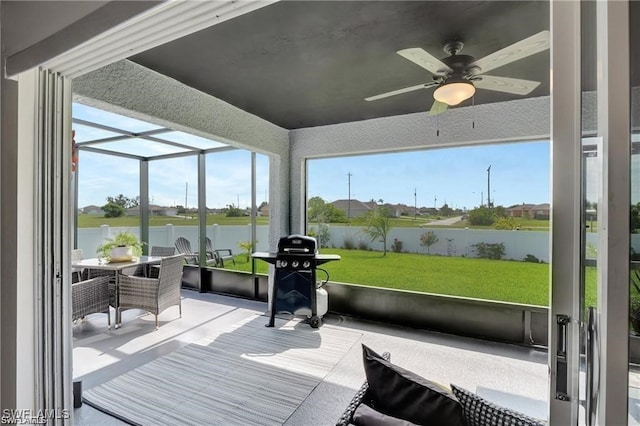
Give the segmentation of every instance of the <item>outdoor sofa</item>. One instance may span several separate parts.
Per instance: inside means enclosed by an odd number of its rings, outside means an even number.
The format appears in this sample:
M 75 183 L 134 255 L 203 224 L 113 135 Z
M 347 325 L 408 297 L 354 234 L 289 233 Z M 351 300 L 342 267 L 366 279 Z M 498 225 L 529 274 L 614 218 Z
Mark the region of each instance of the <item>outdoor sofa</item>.
M 449 426 L 543 426 L 545 422 L 492 403 L 473 393 L 452 384 L 451 389 L 422 377 L 390 362 L 390 354 L 386 352 L 381 356 L 366 346 L 362 344 L 364 366 L 367 379 L 351 401 L 336 424 L 340 426 L 354 425 L 359 426 L 405 426 L 416 425 Z

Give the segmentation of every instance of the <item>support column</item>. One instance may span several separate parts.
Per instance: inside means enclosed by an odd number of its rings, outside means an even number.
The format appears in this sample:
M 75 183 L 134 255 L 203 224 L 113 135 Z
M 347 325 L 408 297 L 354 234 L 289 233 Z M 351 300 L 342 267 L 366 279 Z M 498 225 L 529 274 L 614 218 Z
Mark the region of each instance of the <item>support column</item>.
M 198 229 L 199 239 L 198 250 L 200 254 L 199 258 L 200 274 L 200 278 L 198 286 L 200 292 L 208 291 L 203 284 L 205 282 L 204 275 L 206 272 L 206 219 L 206 156 L 203 151 L 198 154 L 198 212 L 199 224 Z
M 140 203 L 139 207 L 140 217 L 140 241 L 148 243 L 143 245 L 143 254 L 148 254 L 150 249 L 149 244 L 149 169 L 149 163 L 146 159 L 140 161 L 140 176 L 139 180 L 140 186 L 139 193 L 140 191 Z

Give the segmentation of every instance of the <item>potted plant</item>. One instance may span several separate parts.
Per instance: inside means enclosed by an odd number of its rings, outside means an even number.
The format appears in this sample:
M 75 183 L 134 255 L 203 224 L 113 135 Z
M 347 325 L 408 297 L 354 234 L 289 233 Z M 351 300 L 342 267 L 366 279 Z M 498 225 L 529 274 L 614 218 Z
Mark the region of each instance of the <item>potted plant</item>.
M 138 240 L 137 236 L 132 233 L 127 231 L 117 233 L 113 238 L 107 239 L 104 243 L 99 246 L 96 251 L 99 257 L 107 259 L 110 262 L 119 262 L 130 261 L 135 257 L 139 257 L 142 253 L 142 247 L 143 243 Z
M 633 287 L 630 292 L 629 318 L 632 328 L 636 335 L 640 335 L 640 271 L 633 269 L 630 274 L 630 283 Z M 632 248 L 631 251 L 631 259 L 636 260 L 638 256 Z
M 629 317 L 632 328 L 636 336 L 640 335 L 640 298 L 633 298 L 630 303 Z

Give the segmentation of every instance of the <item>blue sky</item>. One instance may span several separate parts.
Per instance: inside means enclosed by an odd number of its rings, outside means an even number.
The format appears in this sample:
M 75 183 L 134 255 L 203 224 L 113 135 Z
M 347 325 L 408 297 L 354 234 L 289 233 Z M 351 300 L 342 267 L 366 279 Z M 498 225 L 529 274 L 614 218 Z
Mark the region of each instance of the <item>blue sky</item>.
M 309 164 L 309 196 L 319 196 L 328 201 L 348 198 L 348 173 L 351 173 L 351 198 L 366 201 L 373 199 L 395 204 L 402 203 L 413 206 L 415 189 L 418 207 L 433 207 L 435 203 L 439 209 L 445 202 L 452 208 L 472 208 L 487 202 L 487 169 L 491 164 L 491 197 L 495 205 L 510 205 L 524 203 L 536 204 L 550 202 L 550 144 L 546 141 L 538 141 L 417 151 L 400 153 L 311 160 Z
M 80 151 L 78 206 L 96 205 L 101 206 L 106 203 L 106 197 L 122 194 L 128 197 L 138 196 L 139 162 L 134 160 Z M 230 204 L 237 205 L 239 202 L 241 208 L 248 207 L 251 201 L 250 188 L 251 164 L 250 153 L 243 150 L 237 150 L 207 156 L 206 162 L 207 166 L 207 206 L 212 207 L 224 207 Z M 197 160 L 195 156 L 153 161 L 149 162 L 149 203 L 167 206 L 185 205 L 185 196 L 189 207 L 197 207 Z M 257 175 L 263 177 L 257 181 L 257 203 L 261 203 L 268 194 L 268 158 L 263 155 L 257 155 Z
M 454 208 L 473 208 L 487 201 L 487 168 L 491 164 L 491 197 L 495 205 L 534 204 L 549 202 L 550 146 L 547 141 L 538 141 L 370 155 L 309 160 L 309 197 L 319 196 L 328 201 L 348 198 L 348 173 L 351 173 L 351 198 L 366 201 L 373 199 L 391 203 L 402 203 L 412 206 L 416 200 L 418 207 L 440 207 L 445 203 Z M 139 161 L 80 150 L 78 206 L 105 205 L 107 197 L 122 194 L 128 197 L 138 196 Z M 250 184 L 251 166 L 250 153 L 243 149 L 207 155 L 207 207 L 224 207 L 230 204 L 249 207 L 251 199 Z M 167 206 L 182 205 L 197 206 L 197 161 L 195 156 L 149 162 L 150 203 Z M 160 128 L 154 125 L 74 103 L 74 117 L 132 131 L 140 131 Z M 268 156 L 257 154 L 257 204 L 268 199 Z M 139 140 L 127 140 L 113 145 L 136 153 L 136 144 L 144 143 L 147 153 L 168 153 L 174 148 Z M 78 142 L 111 136 L 116 134 L 73 124 Z M 217 142 L 178 132 L 171 132 L 170 139 L 203 147 L 221 145 Z
M 139 164 L 137 160 L 79 150 L 78 207 L 105 205 L 107 197 L 122 194 L 131 198 L 139 196 Z M 206 180 L 207 207 L 225 207 L 230 204 L 248 207 L 251 202 L 250 178 L 251 174 L 251 154 L 244 150 L 232 150 L 206 156 L 207 175 Z M 168 206 L 178 205 L 197 206 L 197 156 L 189 156 L 149 162 L 149 201 L 153 204 Z M 74 102 L 73 107 L 74 118 L 106 125 L 115 128 L 135 132 L 159 129 L 156 125 L 83 105 Z M 180 149 L 146 140 L 130 139 L 125 141 L 113 142 L 103 148 L 126 151 L 132 154 L 146 155 L 169 154 Z M 267 155 L 256 154 L 257 184 L 257 204 L 268 198 L 268 179 L 269 169 Z M 225 144 L 180 132 L 169 132 L 155 136 L 201 148 L 214 148 Z M 114 133 L 74 123 L 77 143 L 119 135 Z

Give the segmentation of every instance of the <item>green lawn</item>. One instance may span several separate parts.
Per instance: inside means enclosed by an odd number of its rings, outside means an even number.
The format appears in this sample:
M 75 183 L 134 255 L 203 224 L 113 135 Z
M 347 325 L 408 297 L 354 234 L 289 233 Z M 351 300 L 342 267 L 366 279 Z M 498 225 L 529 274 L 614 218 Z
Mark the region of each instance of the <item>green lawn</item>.
M 406 253 L 389 253 L 384 257 L 380 252 L 356 250 L 326 249 L 322 253 L 338 254 L 343 258 L 339 261 L 329 262 L 321 267 L 329 272 L 331 281 L 350 283 L 457 296 L 545 306 L 549 305 L 549 265 L 515 261 L 422 255 Z M 596 276 L 594 268 L 587 268 L 587 303 L 595 304 L 595 290 Z M 238 265 L 226 265 L 235 269 L 250 271 L 250 263 L 245 263 L 244 258 L 238 257 Z M 257 273 L 268 273 L 268 263 L 257 260 L 256 265 Z M 318 279 L 325 275 L 318 270 Z
M 101 216 L 96 216 L 84 214 L 78 215 L 78 227 L 82 228 L 99 227 L 104 224 L 114 227 L 135 227 L 139 226 L 139 216 L 128 216 L 117 218 L 105 218 Z M 150 216 L 150 226 L 163 226 L 167 224 L 172 224 L 176 226 L 198 226 L 198 220 L 196 216 L 186 218 L 182 217 Z M 440 229 L 444 226 L 433 225 L 429 225 L 430 219 L 423 217 L 414 218 L 406 216 L 407 217 L 391 218 L 392 227 L 423 227 L 427 228 L 431 227 Z M 215 224 L 224 225 L 246 225 L 250 223 L 250 217 L 245 216 L 241 217 L 227 217 L 221 214 L 216 215 L 207 215 L 207 226 Z M 520 226 L 522 230 L 549 230 L 549 221 L 528 219 L 522 219 L 516 218 L 516 224 Z M 471 226 L 465 221 L 461 221 L 445 227 L 448 228 L 463 228 L 468 227 L 472 229 L 495 229 L 488 226 Z M 364 222 L 362 218 L 351 219 L 351 226 L 363 226 Z M 265 225 L 269 223 L 269 217 L 257 217 L 257 225 Z M 346 225 L 343 223 L 336 223 L 330 225 Z

